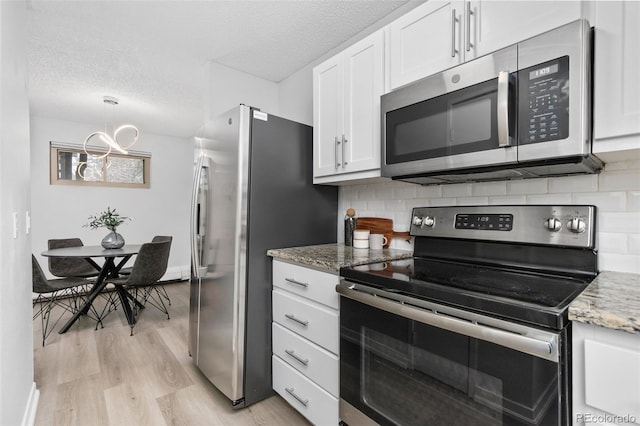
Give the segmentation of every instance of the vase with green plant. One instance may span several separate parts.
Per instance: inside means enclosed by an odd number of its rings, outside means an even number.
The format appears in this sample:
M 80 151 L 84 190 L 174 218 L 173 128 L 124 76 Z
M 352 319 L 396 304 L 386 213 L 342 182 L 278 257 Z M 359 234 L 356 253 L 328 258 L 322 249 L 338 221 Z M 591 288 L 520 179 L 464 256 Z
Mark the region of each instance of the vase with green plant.
M 132 220 L 128 217 L 122 216 L 114 209 L 107 207 L 107 210 L 94 215 L 89 216 L 89 222 L 83 226 L 93 229 L 97 229 L 103 227 L 107 228 L 110 231 L 101 242 L 102 247 L 106 249 L 117 249 L 122 247 L 125 243 L 124 239 L 121 234 L 116 232 L 117 227 L 127 220 Z

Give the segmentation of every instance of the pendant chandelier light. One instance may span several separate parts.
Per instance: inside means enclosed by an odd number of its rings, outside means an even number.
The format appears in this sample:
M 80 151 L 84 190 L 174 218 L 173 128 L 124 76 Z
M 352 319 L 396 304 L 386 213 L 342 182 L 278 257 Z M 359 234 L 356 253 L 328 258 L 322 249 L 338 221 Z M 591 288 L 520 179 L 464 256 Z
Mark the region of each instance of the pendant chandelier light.
M 85 153 L 90 154 L 87 150 L 87 144 L 91 141 L 99 141 L 105 144 L 107 149 L 105 153 L 97 158 L 103 158 L 110 154 L 113 149 L 123 154 L 128 154 L 127 149 L 134 145 L 137 141 L 139 136 L 139 131 L 134 125 L 128 124 L 119 126 L 110 136 L 109 131 L 115 127 L 114 122 L 114 118 L 115 108 L 118 104 L 118 99 L 111 96 L 103 96 L 104 107 L 105 127 L 104 131 L 97 131 L 90 134 L 85 140 L 83 146 Z M 107 108 L 111 106 L 111 118 L 110 129 L 107 117 Z M 126 138 L 126 141 L 119 140 L 119 138 Z

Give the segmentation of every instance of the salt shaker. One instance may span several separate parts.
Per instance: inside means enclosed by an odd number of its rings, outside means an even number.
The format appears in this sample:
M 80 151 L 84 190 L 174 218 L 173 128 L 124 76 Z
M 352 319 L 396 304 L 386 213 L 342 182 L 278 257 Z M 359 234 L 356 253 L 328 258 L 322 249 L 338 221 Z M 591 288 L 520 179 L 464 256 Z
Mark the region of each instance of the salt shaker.
M 344 221 L 344 234 L 345 232 L 344 242 L 345 246 L 353 246 L 353 233 L 356 227 L 356 223 L 357 219 L 355 215 L 355 211 L 353 208 L 349 208 L 346 213 Z

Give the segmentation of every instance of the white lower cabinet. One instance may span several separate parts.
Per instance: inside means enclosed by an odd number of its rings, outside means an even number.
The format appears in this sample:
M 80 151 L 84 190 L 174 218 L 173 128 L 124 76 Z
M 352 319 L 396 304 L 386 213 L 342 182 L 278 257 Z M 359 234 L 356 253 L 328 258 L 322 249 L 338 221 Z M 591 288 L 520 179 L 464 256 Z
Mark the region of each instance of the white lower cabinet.
M 335 288 L 339 281 L 339 276 L 280 261 L 273 260 L 272 319 L 272 351 L 273 389 L 311 422 L 317 425 L 337 425 L 339 421 L 338 407 L 339 393 L 339 301 Z
M 277 355 L 273 355 L 272 359 L 273 369 L 273 387 L 286 401 L 303 415 L 311 422 L 316 425 L 337 425 L 339 421 L 338 406 L 338 398 L 323 389 L 283 361 Z
M 339 395 L 339 378 L 337 374 L 326 374 L 329 372 L 335 372 L 339 371 L 339 360 L 338 356 L 309 341 L 277 324 L 273 322 L 273 354 L 284 360 L 301 373 L 334 395 Z
M 573 363 L 572 367 L 573 397 L 573 426 L 579 426 L 585 424 L 607 425 L 640 424 L 640 335 L 573 322 Z
M 337 353 L 339 348 L 339 338 L 337 334 L 339 327 L 339 319 L 337 311 L 317 305 L 310 301 L 295 295 L 289 294 L 281 290 L 273 290 L 273 320 L 292 331 L 309 340 L 327 349 L 332 352 Z

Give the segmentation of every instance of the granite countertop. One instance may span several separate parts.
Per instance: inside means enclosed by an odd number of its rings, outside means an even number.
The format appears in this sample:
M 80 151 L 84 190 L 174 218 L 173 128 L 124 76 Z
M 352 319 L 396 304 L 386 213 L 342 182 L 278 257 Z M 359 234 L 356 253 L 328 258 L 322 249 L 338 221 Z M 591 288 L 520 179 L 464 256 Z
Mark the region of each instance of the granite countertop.
M 569 320 L 626 332 L 640 334 L 640 274 L 603 271 L 591 283 L 569 306 Z
M 410 258 L 413 256 L 413 252 L 408 250 L 390 249 L 377 250 L 361 249 L 357 249 L 340 244 L 328 244 L 267 250 L 267 255 L 280 260 L 288 261 L 326 271 L 337 273 L 341 267 L 353 266 L 379 262 Z

